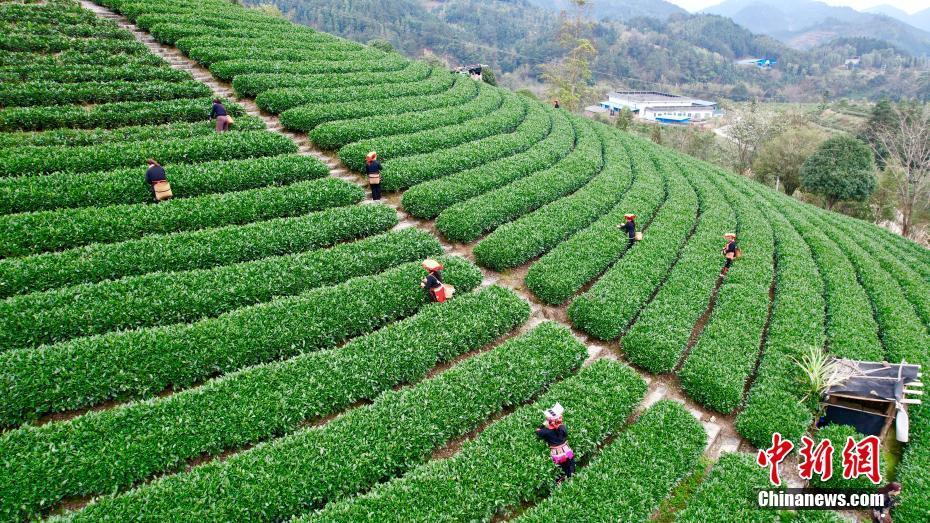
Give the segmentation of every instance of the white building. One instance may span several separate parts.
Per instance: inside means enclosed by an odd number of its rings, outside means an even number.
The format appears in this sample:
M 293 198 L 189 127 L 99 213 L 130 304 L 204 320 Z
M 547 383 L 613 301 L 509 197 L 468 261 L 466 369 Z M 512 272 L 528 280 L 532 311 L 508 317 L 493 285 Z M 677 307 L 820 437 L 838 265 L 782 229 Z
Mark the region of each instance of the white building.
M 617 112 L 628 107 L 638 118 L 663 123 L 688 123 L 694 121 L 701 121 L 714 117 L 717 113 L 717 106 L 716 102 L 690 98 L 654 91 L 616 91 L 608 94 L 608 100 L 602 102 L 598 105 L 612 112 Z

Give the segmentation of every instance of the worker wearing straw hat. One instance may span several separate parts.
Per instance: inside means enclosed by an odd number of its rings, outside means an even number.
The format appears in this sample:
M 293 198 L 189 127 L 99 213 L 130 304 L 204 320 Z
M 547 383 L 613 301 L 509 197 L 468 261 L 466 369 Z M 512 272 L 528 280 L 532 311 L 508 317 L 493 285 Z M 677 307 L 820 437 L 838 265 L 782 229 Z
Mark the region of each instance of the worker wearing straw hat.
M 377 152 L 373 151 L 367 154 L 365 170 L 372 193 L 372 200 L 380 200 L 381 196 L 381 164 L 377 161 Z
M 543 412 L 546 421 L 536 431 L 537 436 L 548 444 L 552 461 L 560 467 L 562 474 L 556 479 L 556 485 L 560 485 L 566 478 L 570 478 L 573 474 L 575 469 L 574 453 L 567 443 L 567 430 L 563 422 L 564 407 L 557 403 Z
M 625 223 L 617 226 L 625 231 L 628 237 L 628 246 L 632 247 L 637 238 L 635 219 L 636 218 L 635 214 L 625 214 Z
M 723 236 L 728 242 L 722 250 L 722 254 L 725 256 L 726 261 L 721 273 L 721 276 L 726 276 L 732 264 L 734 259 L 740 257 L 741 252 L 736 242 L 736 233 L 728 233 Z
M 442 272 L 443 266 L 438 261 L 431 259 L 427 259 L 422 262 L 421 266 L 427 271 L 427 276 L 421 281 L 421 287 L 426 289 L 431 301 L 441 303 L 452 297 L 454 293 L 454 287 L 443 283 Z

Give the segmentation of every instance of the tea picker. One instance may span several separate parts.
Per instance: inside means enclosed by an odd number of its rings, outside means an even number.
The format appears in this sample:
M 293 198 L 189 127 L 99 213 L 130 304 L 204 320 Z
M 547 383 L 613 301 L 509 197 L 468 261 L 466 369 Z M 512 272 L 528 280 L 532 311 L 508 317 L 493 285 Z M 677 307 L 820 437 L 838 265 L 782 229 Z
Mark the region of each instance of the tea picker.
M 544 411 L 545 421 L 536 431 L 537 436 L 548 444 L 552 461 L 560 467 L 562 473 L 556 480 L 556 485 L 560 485 L 565 480 L 573 475 L 575 467 L 574 453 L 567 443 L 567 430 L 563 422 L 564 407 L 557 403 Z
M 453 296 L 455 289 L 450 285 L 444 284 L 442 280 L 442 272 L 443 267 L 438 261 L 431 259 L 427 259 L 422 262 L 421 266 L 427 271 L 427 275 L 421 283 L 421 287 L 426 289 L 431 301 L 442 303 Z
M 642 234 L 636 231 L 635 214 L 625 214 L 625 223 L 618 225 L 618 228 L 623 229 L 628 234 L 628 246 L 632 247 L 635 241 L 642 239 Z
M 229 115 L 227 110 L 220 99 L 214 99 L 211 110 L 210 118 L 216 120 L 216 132 L 226 132 L 234 122 L 233 118 Z
M 374 150 L 366 155 L 366 163 L 365 170 L 372 193 L 372 200 L 380 200 L 381 196 L 381 164 L 377 160 L 377 153 Z
M 726 276 L 734 260 L 741 257 L 742 253 L 736 242 L 736 233 L 728 233 L 723 236 L 727 241 L 727 245 L 723 248 L 722 253 L 726 259 L 726 261 L 721 273 L 721 276 Z
M 146 183 L 150 186 L 154 200 L 158 202 L 164 201 L 172 198 L 173 194 L 164 169 L 155 159 L 148 159 L 146 162 L 149 166 L 146 172 L 145 179 Z

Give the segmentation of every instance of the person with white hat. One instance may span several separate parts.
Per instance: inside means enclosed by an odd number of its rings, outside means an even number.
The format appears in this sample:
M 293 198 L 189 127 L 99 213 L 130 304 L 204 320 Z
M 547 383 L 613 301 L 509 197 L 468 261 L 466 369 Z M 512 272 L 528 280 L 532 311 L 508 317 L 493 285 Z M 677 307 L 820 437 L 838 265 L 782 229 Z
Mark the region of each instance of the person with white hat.
M 568 432 L 563 422 L 564 407 L 557 403 L 550 408 L 543 411 L 546 422 L 536 429 L 537 436 L 548 444 L 550 449 L 550 456 L 553 462 L 560 467 L 562 473 L 556 480 L 556 486 L 561 485 L 563 481 L 573 475 L 575 467 L 574 453 L 567 443 Z
M 721 253 L 725 256 L 726 261 L 721 273 L 721 276 L 726 276 L 733 262 L 733 260 L 741 256 L 741 251 L 736 242 L 736 233 L 728 233 L 723 236 L 728 241 Z
M 373 151 L 366 154 L 366 163 L 365 170 L 372 193 L 372 200 L 380 200 L 381 196 L 381 164 L 377 161 L 377 152 Z

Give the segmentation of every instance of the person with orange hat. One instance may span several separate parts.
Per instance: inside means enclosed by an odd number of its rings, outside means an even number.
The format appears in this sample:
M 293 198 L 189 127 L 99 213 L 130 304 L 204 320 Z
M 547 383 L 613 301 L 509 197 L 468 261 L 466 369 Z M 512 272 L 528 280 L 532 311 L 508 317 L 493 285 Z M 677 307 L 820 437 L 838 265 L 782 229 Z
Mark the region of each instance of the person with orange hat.
M 544 411 L 545 422 L 536 431 L 537 436 L 548 444 L 553 463 L 560 467 L 562 473 L 556 480 L 556 486 L 561 485 L 563 481 L 573 475 L 575 468 L 574 453 L 567 443 L 568 433 L 563 421 L 564 407 L 557 403 Z
M 447 293 L 447 287 L 452 288 L 443 284 L 442 272 L 443 267 L 438 261 L 431 259 L 427 259 L 422 262 L 421 266 L 427 271 L 427 276 L 422 280 L 421 285 L 427 292 L 431 301 L 441 303 L 451 296 L 451 293 Z
M 625 230 L 628 236 L 628 246 L 631 248 L 636 240 L 636 235 L 635 214 L 625 214 L 625 223 L 617 226 L 624 230 Z
M 381 196 L 381 164 L 377 161 L 377 152 L 373 151 L 367 154 L 365 170 L 372 193 L 372 200 L 380 200 Z
M 741 256 L 741 251 L 736 242 L 736 233 L 728 233 L 723 236 L 728 241 L 722 251 L 726 261 L 721 273 L 721 276 L 726 276 L 734 260 L 735 259 Z

